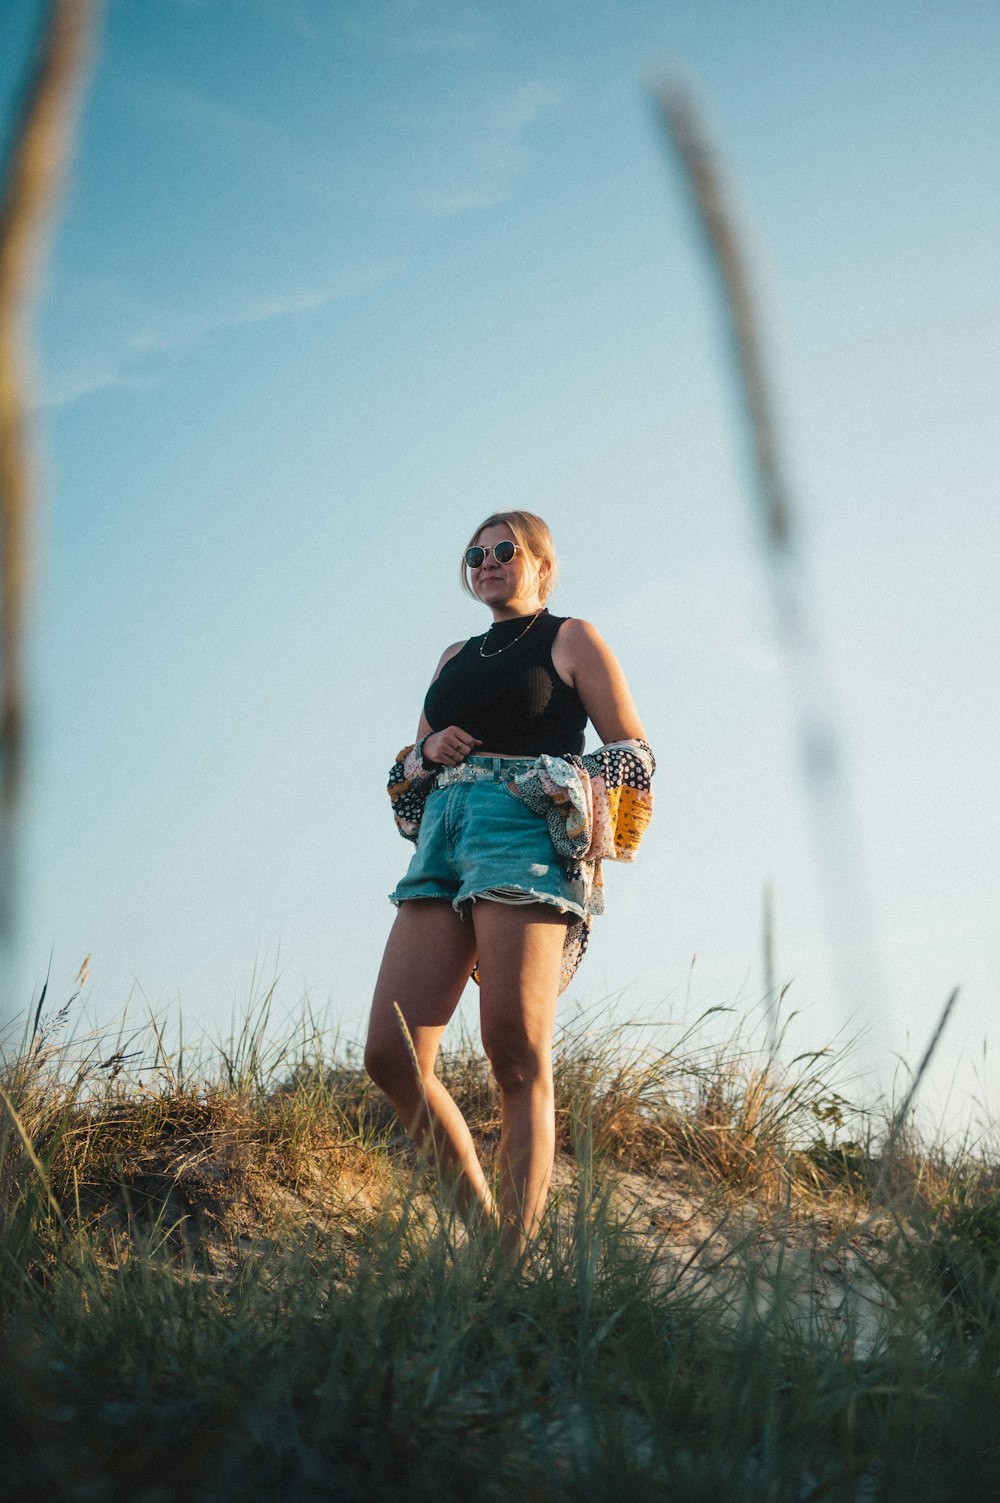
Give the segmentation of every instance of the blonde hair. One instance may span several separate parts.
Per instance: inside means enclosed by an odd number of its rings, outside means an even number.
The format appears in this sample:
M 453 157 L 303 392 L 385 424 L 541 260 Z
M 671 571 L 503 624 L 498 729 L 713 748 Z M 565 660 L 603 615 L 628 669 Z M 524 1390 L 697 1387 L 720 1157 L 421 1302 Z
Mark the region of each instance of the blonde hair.
M 541 517 L 523 510 L 493 512 L 474 530 L 466 547 L 474 546 L 483 530 L 496 526 L 506 526 L 516 544 L 537 562 L 546 561 L 550 564 L 548 573 L 539 579 L 538 596 L 544 603 L 557 581 L 558 569 L 553 540 L 549 527 Z M 460 569 L 462 588 L 470 595 L 477 598 L 469 580 L 468 568 L 463 554 Z

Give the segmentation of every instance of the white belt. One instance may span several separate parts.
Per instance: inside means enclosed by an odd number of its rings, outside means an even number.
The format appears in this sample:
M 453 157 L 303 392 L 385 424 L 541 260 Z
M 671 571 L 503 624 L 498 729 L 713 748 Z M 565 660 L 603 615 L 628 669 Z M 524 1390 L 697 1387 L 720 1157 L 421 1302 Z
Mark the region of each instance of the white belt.
M 440 788 L 456 783 L 482 781 L 508 782 L 518 775 L 529 771 L 535 764 L 535 758 L 516 758 L 497 756 L 473 756 L 456 766 L 443 768 L 436 776 L 434 786 Z

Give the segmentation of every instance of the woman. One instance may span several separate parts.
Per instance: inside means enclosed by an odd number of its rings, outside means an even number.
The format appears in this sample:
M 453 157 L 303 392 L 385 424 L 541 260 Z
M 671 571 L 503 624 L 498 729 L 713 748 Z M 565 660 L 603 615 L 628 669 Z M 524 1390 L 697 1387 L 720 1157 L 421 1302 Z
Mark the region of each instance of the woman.
M 459 1209 L 493 1218 L 498 1213 L 466 1123 L 434 1070 L 442 1036 L 474 967 L 479 981 L 482 1040 L 499 1088 L 502 1122 L 499 1156 L 499 1212 L 505 1244 L 521 1247 L 536 1232 L 548 1192 L 554 1156 L 554 1102 L 551 1053 L 557 997 L 582 953 L 591 914 L 602 911 L 599 855 L 630 858 L 650 812 L 652 759 L 625 675 L 594 627 L 580 619 L 552 617 L 544 606 L 557 574 L 549 527 L 531 512 L 507 511 L 489 516 L 471 539 L 462 564 L 462 586 L 489 609 L 493 619 L 486 633 L 445 649 L 424 703 L 415 746 L 400 754 L 389 786 L 401 832 L 419 840 L 409 870 L 391 897 L 399 909 L 385 952 L 376 988 L 365 1055 L 366 1066 L 418 1143 L 430 1133 L 439 1164 L 457 1176 Z M 588 718 L 605 747 L 591 759 L 581 757 Z M 415 1065 L 396 1008 L 405 1020 L 416 1057 Z

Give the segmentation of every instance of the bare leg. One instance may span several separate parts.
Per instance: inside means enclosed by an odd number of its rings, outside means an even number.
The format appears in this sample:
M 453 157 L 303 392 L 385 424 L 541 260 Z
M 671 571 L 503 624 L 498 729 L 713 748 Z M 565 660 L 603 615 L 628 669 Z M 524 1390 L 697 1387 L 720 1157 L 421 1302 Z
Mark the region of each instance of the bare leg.
M 420 1144 L 430 1135 L 440 1166 L 457 1180 L 458 1208 L 464 1217 L 478 1209 L 485 1216 L 493 1216 L 493 1200 L 470 1134 L 460 1110 L 434 1071 L 442 1035 L 456 1008 L 475 961 L 476 939 L 470 924 L 463 921 L 446 900 L 422 899 L 401 904 L 386 947 L 374 997 L 364 1061 L 371 1078 L 386 1092 L 411 1136 Z M 415 1068 L 393 1004 L 400 1008 L 413 1042 L 419 1073 Z
M 480 899 L 473 906 L 479 960 L 482 1040 L 499 1086 L 502 1112 L 500 1209 L 506 1245 L 520 1249 L 536 1234 L 549 1190 L 554 1154 L 554 1097 L 552 1073 L 552 1040 L 567 917 L 546 904 L 512 905 Z

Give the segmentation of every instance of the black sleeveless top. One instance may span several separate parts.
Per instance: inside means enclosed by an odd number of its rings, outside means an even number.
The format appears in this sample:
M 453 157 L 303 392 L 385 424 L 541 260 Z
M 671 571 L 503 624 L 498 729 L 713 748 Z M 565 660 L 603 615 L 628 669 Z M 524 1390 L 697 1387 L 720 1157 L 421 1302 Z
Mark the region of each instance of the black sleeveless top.
M 527 631 L 525 616 L 495 623 L 486 634 L 471 638 L 445 666 L 429 689 L 424 704 L 424 714 L 433 731 L 454 724 L 483 741 L 474 754 L 505 753 L 521 756 L 583 754 L 587 714 L 577 693 L 559 677 L 552 662 L 552 643 L 564 619 L 543 611 Z

